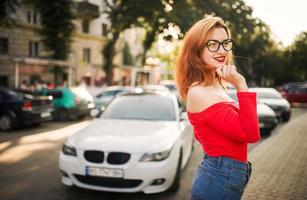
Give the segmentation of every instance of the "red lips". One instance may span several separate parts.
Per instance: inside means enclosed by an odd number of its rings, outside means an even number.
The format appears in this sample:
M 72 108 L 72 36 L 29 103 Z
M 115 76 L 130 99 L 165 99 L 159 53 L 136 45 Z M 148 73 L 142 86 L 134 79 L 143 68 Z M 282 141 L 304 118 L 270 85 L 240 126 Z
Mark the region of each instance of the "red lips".
M 218 57 L 213 57 L 214 59 L 215 60 L 222 63 L 225 61 L 225 56 L 220 56 Z

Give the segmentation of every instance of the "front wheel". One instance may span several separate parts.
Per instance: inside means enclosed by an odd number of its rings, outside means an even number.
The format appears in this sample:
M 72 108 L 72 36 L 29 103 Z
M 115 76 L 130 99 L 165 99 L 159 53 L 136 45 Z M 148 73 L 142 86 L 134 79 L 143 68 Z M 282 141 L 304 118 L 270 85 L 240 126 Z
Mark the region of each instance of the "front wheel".
M 15 123 L 13 117 L 9 116 L 11 115 L 6 114 L 2 114 L 0 117 L 0 130 L 5 131 L 9 131 L 14 129 L 15 127 Z
M 173 192 L 177 192 L 180 188 L 181 171 L 182 155 L 182 151 L 180 151 L 180 153 L 177 166 L 175 177 L 173 183 L 169 189 L 169 191 Z

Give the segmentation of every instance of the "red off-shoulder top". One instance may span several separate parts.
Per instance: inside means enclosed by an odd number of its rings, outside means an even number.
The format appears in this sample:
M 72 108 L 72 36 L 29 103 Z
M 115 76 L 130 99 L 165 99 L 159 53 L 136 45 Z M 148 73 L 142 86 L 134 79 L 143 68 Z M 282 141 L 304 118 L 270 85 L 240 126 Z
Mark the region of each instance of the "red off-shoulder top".
M 247 162 L 247 144 L 256 142 L 260 139 L 260 135 L 258 121 L 256 106 L 256 93 L 252 92 L 237 92 L 238 99 L 238 103 L 234 102 L 220 102 L 213 105 L 200 112 L 193 112 L 195 113 L 188 112 L 188 116 L 190 121 L 193 126 L 195 137 L 201 144 L 206 154 L 214 157 L 223 156 L 244 162 Z

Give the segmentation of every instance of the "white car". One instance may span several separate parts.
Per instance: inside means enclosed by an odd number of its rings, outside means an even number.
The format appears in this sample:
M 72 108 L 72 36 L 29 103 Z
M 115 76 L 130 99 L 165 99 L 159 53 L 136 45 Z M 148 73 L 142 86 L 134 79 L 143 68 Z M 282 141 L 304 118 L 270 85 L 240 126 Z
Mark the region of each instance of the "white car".
M 289 121 L 291 114 L 290 103 L 284 98 L 281 95 L 276 89 L 272 88 L 250 88 L 250 91 L 256 92 L 257 94 L 258 102 L 263 103 L 267 105 L 272 109 L 273 109 L 276 114 L 277 118 L 283 121 Z
M 110 86 L 105 88 L 97 94 L 96 94 L 94 99 L 95 107 L 95 108 L 99 109 L 104 106 L 105 106 L 114 99 L 114 97 L 118 94 L 122 92 L 132 92 L 136 89 L 134 87 L 126 86 Z
M 260 102 L 257 102 L 257 113 L 259 122 L 259 126 L 261 135 L 269 135 L 273 129 L 277 126 L 278 122 L 278 120 L 274 111 L 267 105 Z M 232 89 L 228 89 L 227 92 L 227 93 L 233 100 L 238 101 L 237 97 L 237 93 L 236 90 Z
M 123 94 L 116 97 L 106 108 L 102 114 L 97 116 L 87 127 L 68 138 L 63 146 L 59 159 L 59 166 L 62 176 L 62 182 L 66 185 L 70 186 L 74 185 L 83 188 L 105 191 L 120 192 L 133 192 L 156 193 L 164 191 L 168 189 L 175 191 L 179 189 L 180 177 L 181 171 L 187 163 L 193 148 L 193 131 L 185 113 L 180 114 L 176 97 L 173 94 L 169 93 L 137 93 Z

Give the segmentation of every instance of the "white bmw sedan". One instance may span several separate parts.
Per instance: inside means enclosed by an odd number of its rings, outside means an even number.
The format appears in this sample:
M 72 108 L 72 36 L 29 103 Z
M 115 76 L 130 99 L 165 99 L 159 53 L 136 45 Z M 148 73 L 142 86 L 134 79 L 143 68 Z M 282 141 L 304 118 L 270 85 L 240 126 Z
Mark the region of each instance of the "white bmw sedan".
M 179 188 L 181 170 L 187 163 L 193 148 L 193 130 L 187 119 L 186 113 L 180 112 L 176 96 L 170 93 L 131 93 L 118 96 L 107 106 L 103 113 L 99 114 L 87 127 L 68 138 L 63 146 L 59 159 L 59 165 L 62 177 L 62 182 L 66 185 L 70 186 L 74 185 L 79 187 L 96 190 L 118 192 L 133 192 L 156 193 L 164 191 L 168 189 L 175 191 Z

